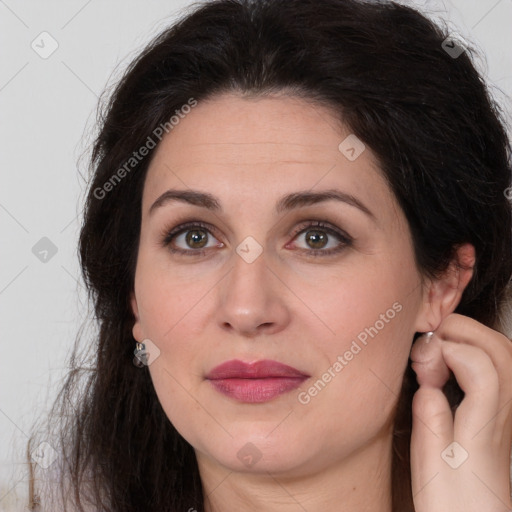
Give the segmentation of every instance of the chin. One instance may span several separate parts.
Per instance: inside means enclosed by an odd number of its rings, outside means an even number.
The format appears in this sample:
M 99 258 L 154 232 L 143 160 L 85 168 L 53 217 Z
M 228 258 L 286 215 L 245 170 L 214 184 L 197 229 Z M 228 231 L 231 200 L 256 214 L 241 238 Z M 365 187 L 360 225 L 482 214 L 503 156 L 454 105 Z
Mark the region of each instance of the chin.
M 303 470 L 307 474 L 310 470 L 311 459 L 314 457 L 314 453 L 304 453 L 304 447 L 314 448 L 310 440 L 291 441 L 294 437 L 283 431 L 278 437 L 271 429 L 266 428 L 264 433 L 254 431 L 254 425 L 252 433 L 241 435 L 236 434 L 231 438 L 216 442 L 211 438 L 203 440 L 201 452 L 233 472 L 272 474 L 295 473 L 301 474 Z M 228 427 L 228 431 L 234 434 Z

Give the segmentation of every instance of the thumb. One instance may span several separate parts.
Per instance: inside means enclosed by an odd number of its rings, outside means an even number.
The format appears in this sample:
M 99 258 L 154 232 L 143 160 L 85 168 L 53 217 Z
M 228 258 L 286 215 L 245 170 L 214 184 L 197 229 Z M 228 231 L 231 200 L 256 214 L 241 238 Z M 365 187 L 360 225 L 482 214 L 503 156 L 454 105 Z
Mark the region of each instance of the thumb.
M 416 374 L 418 383 L 420 386 L 437 388 L 441 389 L 448 380 L 450 376 L 450 370 L 444 360 L 441 347 L 442 341 L 434 332 L 429 332 L 419 337 L 414 344 L 411 351 L 410 358 L 412 362 L 411 366 Z
M 420 386 L 413 398 L 412 407 L 411 460 L 412 482 L 413 494 L 419 493 L 430 479 L 439 471 L 439 465 L 441 454 L 453 440 L 453 417 L 450 405 L 442 389 L 449 377 L 449 369 L 443 359 L 441 348 L 442 341 L 434 335 L 429 336 L 421 336 L 415 343 L 411 352 L 412 362 L 411 366 L 416 373 L 418 382 Z

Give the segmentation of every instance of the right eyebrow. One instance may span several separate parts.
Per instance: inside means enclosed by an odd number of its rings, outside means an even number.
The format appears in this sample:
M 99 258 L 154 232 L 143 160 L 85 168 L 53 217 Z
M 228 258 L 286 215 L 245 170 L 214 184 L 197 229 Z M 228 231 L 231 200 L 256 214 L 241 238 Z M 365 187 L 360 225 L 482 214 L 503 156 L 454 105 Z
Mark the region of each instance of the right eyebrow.
M 222 208 L 217 198 L 208 193 L 192 190 L 182 190 L 170 189 L 165 192 L 153 203 L 149 209 L 149 214 L 151 214 L 157 209 L 172 201 L 178 201 L 205 208 L 214 211 L 222 212 Z

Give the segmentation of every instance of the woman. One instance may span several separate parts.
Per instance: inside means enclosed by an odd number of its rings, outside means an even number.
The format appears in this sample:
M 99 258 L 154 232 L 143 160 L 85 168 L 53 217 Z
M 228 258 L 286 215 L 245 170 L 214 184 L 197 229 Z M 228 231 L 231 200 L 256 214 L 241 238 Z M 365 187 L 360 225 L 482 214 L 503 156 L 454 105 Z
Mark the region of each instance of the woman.
M 331 510 L 368 511 L 510 510 L 510 451 L 512 439 L 512 345 L 505 321 L 512 267 L 511 175 L 510 148 L 500 114 L 470 59 L 470 50 L 413 9 L 390 2 L 369 3 L 352 0 L 271 0 L 265 1 L 221 0 L 202 4 L 154 40 L 130 66 L 105 107 L 92 157 L 93 171 L 80 240 L 81 263 L 100 328 L 93 367 L 86 385 L 78 389 L 79 369 L 71 373 L 53 412 L 59 422 L 60 481 L 51 483 L 47 509 L 129 511 Z

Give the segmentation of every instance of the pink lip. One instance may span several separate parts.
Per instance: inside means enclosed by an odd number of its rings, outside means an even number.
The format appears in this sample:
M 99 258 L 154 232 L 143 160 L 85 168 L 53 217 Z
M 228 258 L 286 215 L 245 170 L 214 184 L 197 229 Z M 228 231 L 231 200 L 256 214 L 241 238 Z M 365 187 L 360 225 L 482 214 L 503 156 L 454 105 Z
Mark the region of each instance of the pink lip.
M 264 402 L 298 387 L 309 376 L 290 366 L 271 360 L 261 360 L 251 364 L 238 360 L 230 360 L 216 367 L 206 376 L 216 390 L 241 402 L 258 403 Z

